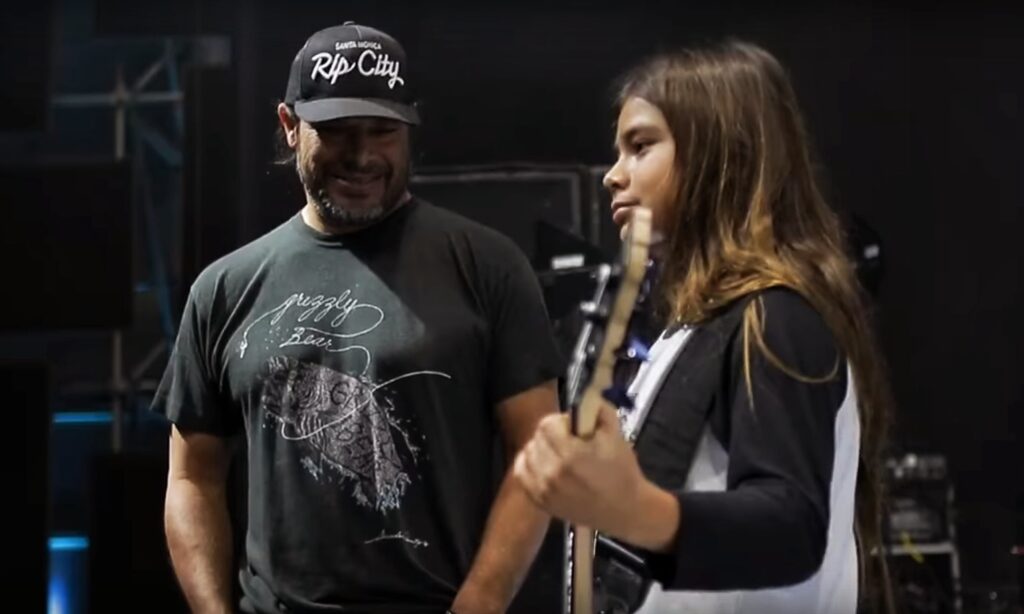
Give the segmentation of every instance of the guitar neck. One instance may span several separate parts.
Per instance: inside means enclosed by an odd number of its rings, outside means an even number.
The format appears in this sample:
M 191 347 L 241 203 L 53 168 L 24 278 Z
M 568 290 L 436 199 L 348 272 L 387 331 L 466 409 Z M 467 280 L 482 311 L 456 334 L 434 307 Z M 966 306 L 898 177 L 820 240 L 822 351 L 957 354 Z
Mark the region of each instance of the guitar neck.
M 593 614 L 593 594 L 592 587 L 593 577 L 594 531 L 588 527 L 576 525 L 573 530 L 571 577 L 573 589 L 570 595 L 570 614 Z
M 637 206 L 623 249 L 618 287 L 613 301 L 609 304 L 605 303 L 607 279 L 602 280 L 593 305 L 595 320 L 604 320 L 604 330 L 590 376 L 581 398 L 576 398 L 583 368 L 593 351 L 592 329 L 599 326 L 587 324 L 577 346 L 569 379 L 572 391 L 570 406 L 572 431 L 578 437 L 589 438 L 596 429 L 597 419 L 607 391 L 611 391 L 618 353 L 627 339 L 631 321 L 646 271 L 651 229 L 650 210 Z M 568 614 L 593 614 L 593 572 L 595 543 L 595 531 L 591 528 L 577 525 L 567 527 L 567 539 L 566 608 Z

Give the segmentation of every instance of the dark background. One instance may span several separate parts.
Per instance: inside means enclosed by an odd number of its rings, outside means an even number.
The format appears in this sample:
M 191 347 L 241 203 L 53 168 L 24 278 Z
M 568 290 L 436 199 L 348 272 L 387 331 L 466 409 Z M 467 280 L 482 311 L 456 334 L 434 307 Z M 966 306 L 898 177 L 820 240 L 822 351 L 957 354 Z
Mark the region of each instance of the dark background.
M 1018 566 L 1010 552 L 1020 526 L 1024 392 L 1024 325 L 1022 321 L 1024 202 L 1024 18 L 1012 3 L 942 3 L 923 8 L 838 4 L 699 3 L 381 2 L 149 2 L 66 0 L 41 4 L 6 43 L 24 62 L 3 51 L 3 116 L 24 118 L 0 125 L 0 161 L 6 167 L 72 160 L 113 161 L 115 120 L 112 108 L 73 108 L 55 101 L 63 93 L 109 91 L 117 64 L 130 83 L 175 39 L 177 83 L 162 76 L 153 82 L 184 92 L 179 108 L 138 107 L 149 127 L 171 133 L 180 158 L 141 153 L 128 134 L 128 163 L 147 157 L 150 173 L 134 176 L 128 203 L 117 189 L 67 188 L 57 204 L 91 212 L 89 225 L 74 215 L 42 215 L 36 189 L 5 189 L 2 195 L 7 229 L 21 240 L 5 240 L 3 258 L 6 312 L 0 359 L 44 363 L 50 370 L 52 410 L 101 406 L 109 396 L 110 329 L 123 330 L 125 362 L 134 365 L 173 331 L 184 290 L 204 264 L 279 224 L 303 202 L 294 171 L 273 165 L 276 103 L 283 93 L 289 60 L 311 31 L 351 19 L 381 28 L 403 41 L 422 102 L 415 163 L 424 172 L 458 166 L 597 167 L 611 162 L 612 80 L 650 52 L 732 36 L 760 43 L 776 55 L 791 71 L 819 157 L 825 189 L 834 206 L 865 221 L 881 240 L 883 273 L 877 295 L 882 340 L 898 404 L 893 451 L 945 454 L 956 491 L 956 521 L 964 588 L 980 592 L 1015 585 Z M 160 425 L 130 420 L 128 446 L 145 459 L 163 454 Z M 46 245 L 84 228 L 105 238 L 99 250 L 61 239 L 74 253 L 48 247 L 51 261 L 42 264 L 31 237 Z M 104 510 L 93 500 L 80 509 L 57 496 L 51 529 L 76 530 L 79 516 Z M 138 411 L 167 354 L 158 355 L 136 373 L 128 414 Z M 69 320 L 67 288 L 103 287 Z M 78 449 L 104 448 L 108 434 L 95 437 Z M 60 266 L 60 275 L 40 275 L 46 266 Z

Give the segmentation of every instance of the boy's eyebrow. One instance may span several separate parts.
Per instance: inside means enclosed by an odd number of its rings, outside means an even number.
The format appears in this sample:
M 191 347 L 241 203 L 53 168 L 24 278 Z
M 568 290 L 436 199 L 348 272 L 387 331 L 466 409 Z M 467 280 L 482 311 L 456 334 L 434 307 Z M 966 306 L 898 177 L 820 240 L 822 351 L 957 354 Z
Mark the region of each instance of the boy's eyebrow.
M 639 132 L 652 128 L 649 124 L 637 124 L 630 127 L 622 134 L 613 141 L 612 146 L 613 151 L 617 152 L 619 151 L 620 143 L 627 143 L 633 139 Z

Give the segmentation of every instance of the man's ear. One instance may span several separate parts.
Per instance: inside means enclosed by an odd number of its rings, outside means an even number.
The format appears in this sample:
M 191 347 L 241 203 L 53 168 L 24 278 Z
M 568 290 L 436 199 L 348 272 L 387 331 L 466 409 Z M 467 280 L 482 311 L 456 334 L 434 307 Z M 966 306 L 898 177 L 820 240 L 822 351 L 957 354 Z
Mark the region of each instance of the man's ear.
M 297 146 L 299 125 L 300 120 L 288 106 L 283 102 L 278 105 L 277 109 L 278 119 L 285 136 L 286 141 L 289 147 L 293 149 Z

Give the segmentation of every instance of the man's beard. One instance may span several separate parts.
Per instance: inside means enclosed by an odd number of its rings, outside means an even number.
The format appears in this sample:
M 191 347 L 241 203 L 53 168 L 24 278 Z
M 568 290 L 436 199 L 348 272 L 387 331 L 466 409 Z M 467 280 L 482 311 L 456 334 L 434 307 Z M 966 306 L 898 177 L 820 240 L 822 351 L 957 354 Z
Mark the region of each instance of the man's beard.
M 356 172 L 373 172 L 379 174 L 384 182 L 385 188 L 379 201 L 372 207 L 348 208 L 332 200 L 326 186 L 328 179 L 323 167 L 311 169 L 301 163 L 297 164 L 299 177 L 310 193 L 314 205 L 320 218 L 326 225 L 340 228 L 353 227 L 364 227 L 375 223 L 386 217 L 400 202 L 406 191 L 408 185 L 409 169 L 408 165 L 404 165 L 396 171 L 394 167 L 375 169 L 362 169 L 351 167 L 347 169 Z

